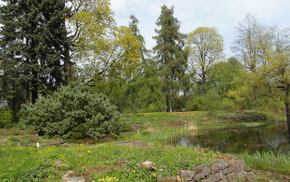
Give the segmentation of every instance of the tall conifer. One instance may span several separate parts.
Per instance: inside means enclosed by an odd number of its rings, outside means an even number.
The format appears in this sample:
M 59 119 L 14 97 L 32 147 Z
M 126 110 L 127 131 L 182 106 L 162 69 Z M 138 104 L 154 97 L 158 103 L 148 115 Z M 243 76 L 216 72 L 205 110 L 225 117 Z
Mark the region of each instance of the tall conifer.
M 70 74 L 70 69 L 68 65 L 71 65 L 69 54 L 70 41 L 65 26 L 65 19 L 70 15 L 70 11 L 65 5 L 65 0 L 5 0 L 5 4 L 0 7 L 0 17 L 2 26 L 0 31 L 1 39 L 1 57 L 3 61 L 5 76 L 14 81 L 4 86 L 7 90 L 18 94 L 22 92 L 23 100 L 34 103 L 39 94 L 45 94 L 54 90 L 62 84 L 66 83 Z M 16 86 L 21 89 L 16 91 Z M 13 103 L 19 106 L 20 103 Z M 14 93 L 13 98 L 17 96 Z
M 161 74 L 161 78 L 164 84 L 163 86 L 164 92 L 166 95 L 167 111 L 175 111 L 176 109 L 177 99 L 179 94 L 182 90 L 182 82 L 185 72 L 187 65 L 187 55 L 183 49 L 184 47 L 184 43 L 185 35 L 180 32 L 180 23 L 177 18 L 174 17 L 174 7 L 168 8 L 165 4 L 162 8 L 161 14 L 157 21 L 156 20 L 156 25 L 161 28 L 159 30 L 155 29 L 157 36 L 153 37 L 156 39 L 157 45 L 153 49 L 155 52 L 158 60 L 160 64 Z

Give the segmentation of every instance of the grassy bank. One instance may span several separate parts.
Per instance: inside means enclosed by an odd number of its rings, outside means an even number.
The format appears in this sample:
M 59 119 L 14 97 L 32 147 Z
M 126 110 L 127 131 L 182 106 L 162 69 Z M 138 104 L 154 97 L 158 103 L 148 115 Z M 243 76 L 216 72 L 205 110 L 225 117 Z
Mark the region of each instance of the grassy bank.
M 43 143 L 44 139 L 35 137 L 33 131 L 20 131 L 18 130 L 2 131 L 0 138 L 1 143 L 0 154 L 1 159 L 0 172 L 0 181 L 61 181 L 61 177 L 69 171 L 73 171 L 83 175 L 87 181 L 142 181 L 146 182 L 155 181 L 163 177 L 176 176 L 179 170 L 184 169 L 191 169 L 196 166 L 202 164 L 210 164 L 218 160 L 222 160 L 225 155 L 220 153 L 205 149 L 197 149 L 193 147 L 179 147 L 167 145 L 169 139 L 182 134 L 193 134 L 205 128 L 217 128 L 254 127 L 266 124 L 274 124 L 283 119 L 278 115 L 268 115 L 265 120 L 264 115 L 246 114 L 213 113 L 199 112 L 184 112 L 182 113 L 155 113 L 129 114 L 121 116 L 121 121 L 126 131 L 121 134 L 119 138 L 102 140 L 92 144 L 70 144 L 63 146 L 40 147 L 38 150 L 35 146 L 35 142 Z M 279 181 L 279 176 L 275 173 L 290 173 L 290 158 L 286 155 L 274 155 L 270 153 L 258 153 L 254 155 L 239 155 L 238 157 L 244 159 L 249 166 L 253 168 L 259 179 L 271 179 Z M 116 145 L 116 141 L 123 141 L 126 140 L 136 140 L 141 141 L 147 146 Z M 143 168 L 142 163 L 146 161 L 152 161 L 155 165 L 150 168 Z M 253 117 L 255 121 L 249 121 L 249 117 Z M 263 171 L 271 171 L 271 173 Z

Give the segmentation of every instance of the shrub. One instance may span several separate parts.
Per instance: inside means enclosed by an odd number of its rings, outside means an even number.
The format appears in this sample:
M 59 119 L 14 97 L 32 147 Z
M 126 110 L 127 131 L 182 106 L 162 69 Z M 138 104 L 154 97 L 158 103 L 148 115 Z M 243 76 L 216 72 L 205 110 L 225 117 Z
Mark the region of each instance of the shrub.
M 13 119 L 13 115 L 11 110 L 7 110 L 1 109 L 0 112 L 0 128 L 9 127 L 11 127 Z
M 44 135 L 50 137 L 61 137 L 65 139 L 79 139 L 89 137 L 96 139 L 101 138 L 113 133 L 119 135 L 119 113 L 114 105 L 111 104 L 107 97 L 101 94 L 93 94 L 89 92 L 89 88 L 87 85 L 74 82 L 66 86 L 61 87 L 55 92 L 52 95 L 45 98 L 38 99 L 34 105 L 23 105 L 20 114 L 20 122 L 24 122 L 26 125 L 31 126 L 37 131 L 39 135 Z
M 222 117 L 222 119 L 229 120 L 235 122 L 251 122 L 262 121 L 266 121 L 267 119 L 267 115 L 264 114 L 259 112 L 247 112 L 243 113 L 236 113 L 232 116 Z

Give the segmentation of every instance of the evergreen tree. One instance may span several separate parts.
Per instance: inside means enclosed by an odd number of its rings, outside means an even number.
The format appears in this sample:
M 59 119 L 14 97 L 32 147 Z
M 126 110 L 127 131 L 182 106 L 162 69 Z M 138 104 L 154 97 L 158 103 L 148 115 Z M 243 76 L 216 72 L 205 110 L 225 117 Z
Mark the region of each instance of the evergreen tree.
M 70 14 L 70 10 L 66 8 L 64 0 L 20 0 L 10 1 L 6 0 L 4 5 L 0 7 L 0 17 L 2 26 L 0 33 L 2 39 L 1 44 L 1 54 L 3 61 L 5 73 L 7 78 L 12 79 L 9 85 L 4 86 L 13 93 L 17 93 L 17 95 L 22 92 L 21 97 L 24 99 L 19 103 L 13 103 L 19 105 L 25 101 L 35 103 L 39 94 L 46 94 L 50 91 L 54 91 L 62 84 L 66 83 L 70 74 L 69 67 L 71 64 L 69 54 L 70 41 L 67 35 L 65 24 L 65 20 Z M 11 97 L 16 98 L 15 94 Z M 18 105 L 15 109 L 19 108 Z
M 176 111 L 176 102 L 179 94 L 182 90 L 182 80 L 185 75 L 185 71 L 187 67 L 187 53 L 183 50 L 184 44 L 185 35 L 180 32 L 180 22 L 173 16 L 174 12 L 174 7 L 168 8 L 165 4 L 162 8 L 161 14 L 156 23 L 156 25 L 161 28 L 159 30 L 155 29 L 157 36 L 152 38 L 156 39 L 157 45 L 152 49 L 155 51 L 158 62 L 160 63 L 161 79 L 163 83 L 163 91 L 166 95 L 166 99 L 167 111 Z
M 25 88 L 27 84 L 26 80 L 29 78 L 24 77 L 22 73 L 25 71 L 19 72 L 19 66 L 16 65 L 20 65 L 23 59 L 21 53 L 22 48 L 24 43 L 20 40 L 20 21 L 14 21 L 19 17 L 23 16 L 23 12 L 20 7 L 18 1 L 5 1 L 6 4 L 0 7 L 0 19 L 2 26 L 0 30 L 1 41 L 0 42 L 0 54 L 2 62 L 2 67 L 4 71 L 3 82 L 2 84 L 3 96 L 8 99 L 11 109 L 15 111 L 20 109 L 20 105 L 25 102 L 28 94 Z

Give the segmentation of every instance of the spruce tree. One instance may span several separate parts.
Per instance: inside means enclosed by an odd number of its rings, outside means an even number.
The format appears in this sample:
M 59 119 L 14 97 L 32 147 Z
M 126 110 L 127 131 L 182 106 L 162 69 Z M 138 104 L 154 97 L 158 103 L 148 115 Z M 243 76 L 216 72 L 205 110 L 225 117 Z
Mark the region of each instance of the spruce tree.
M 23 99 L 34 104 L 39 94 L 47 94 L 48 92 L 56 90 L 61 84 L 65 84 L 68 80 L 69 70 L 67 65 L 71 65 L 69 54 L 70 39 L 69 40 L 65 25 L 65 19 L 70 16 L 70 11 L 65 5 L 65 0 L 17 0 L 11 1 L 5 0 L 5 5 L 1 6 L 0 11 L 1 12 L 0 17 L 3 27 L 1 27 L 0 34 L 2 39 L 1 44 L 1 55 L 4 62 L 5 76 L 14 81 L 12 86 L 5 85 L 7 89 L 14 92 L 18 93 L 21 91 L 15 89 L 15 84 L 24 94 Z
M 28 94 L 26 87 L 28 78 L 23 76 L 24 70 L 18 70 L 23 58 L 20 52 L 22 51 L 23 43 L 20 39 L 20 22 L 15 20 L 19 17 L 23 16 L 23 12 L 20 7 L 18 1 L 9 1 L 5 1 L 6 4 L 0 7 L 0 19 L 2 26 L 0 30 L 1 41 L 0 42 L 0 54 L 2 62 L 2 67 L 4 71 L 3 81 L 1 87 L 3 92 L 3 96 L 8 99 L 10 108 L 15 111 L 20 109 L 20 105 L 25 102 Z
M 184 45 L 185 35 L 180 32 L 180 23 L 177 18 L 174 17 L 174 7 L 168 8 L 165 4 L 162 8 L 161 14 L 157 21 L 156 20 L 156 25 L 161 28 L 159 30 L 155 29 L 157 36 L 152 38 L 156 39 L 157 45 L 152 49 L 156 52 L 156 57 L 160 64 L 161 77 L 163 84 L 163 90 L 166 95 L 167 111 L 175 111 L 176 109 L 177 99 L 179 94 L 182 90 L 182 81 L 185 75 L 185 71 L 187 67 L 187 56 L 186 51 L 183 50 Z

